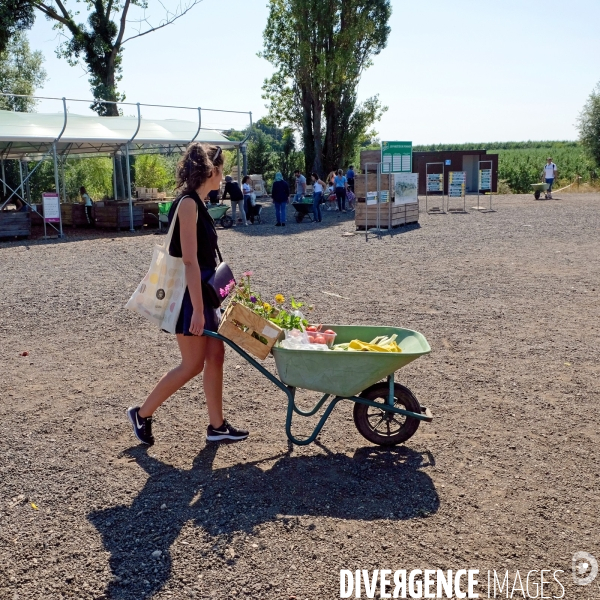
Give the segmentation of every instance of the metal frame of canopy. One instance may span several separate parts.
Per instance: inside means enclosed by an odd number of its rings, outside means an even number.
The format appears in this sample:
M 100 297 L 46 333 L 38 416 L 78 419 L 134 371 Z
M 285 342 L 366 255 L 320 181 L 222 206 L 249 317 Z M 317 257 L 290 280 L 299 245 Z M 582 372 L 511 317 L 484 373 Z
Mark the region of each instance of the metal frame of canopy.
M 69 113 L 67 109 L 67 101 L 91 103 L 96 101 L 1 93 L 0 96 L 17 97 L 61 101 L 63 110 L 61 130 L 53 140 L 47 135 L 32 136 L 31 140 L 24 136 L 3 136 L 0 127 L 0 177 L 3 187 L 5 200 L 0 206 L 1 211 L 14 196 L 29 205 L 25 195 L 26 186 L 33 174 L 46 158 L 51 154 L 53 158 L 56 193 L 61 196 L 58 156 L 62 157 L 62 196 L 65 201 L 64 159 L 69 155 L 82 157 L 88 154 L 104 154 L 113 157 L 113 182 L 116 199 L 117 193 L 115 158 L 124 152 L 126 160 L 127 182 L 126 193 L 129 205 L 130 231 L 134 231 L 133 224 L 133 200 L 131 190 L 130 156 L 144 153 L 152 150 L 160 152 L 166 148 L 170 151 L 181 151 L 189 144 L 197 140 L 202 131 L 217 131 L 202 127 L 202 111 L 249 115 L 249 123 L 252 128 L 252 113 L 248 111 L 238 111 L 167 105 L 105 101 L 100 101 L 107 104 L 135 106 L 137 110 L 137 119 L 133 121 L 136 130 L 130 137 L 119 139 L 102 139 L 97 136 L 83 136 L 67 139 L 62 147 L 61 143 L 69 122 Z M 142 125 L 141 106 L 160 108 L 198 111 L 198 125 L 194 135 L 191 139 L 147 138 L 146 141 L 136 140 Z M 4 161 L 8 159 L 19 160 L 21 177 L 19 185 L 14 190 L 7 184 Z M 207 140 L 207 143 L 229 145 L 237 150 L 237 159 L 238 173 L 240 168 L 240 149 L 245 153 L 248 135 L 242 140 Z M 37 161 L 37 165 L 31 170 L 27 169 L 25 179 L 22 175 L 21 165 L 24 158 Z M 100 123 L 95 119 L 123 119 L 123 117 L 81 117 L 90 119 L 90 123 Z M 62 219 L 58 229 L 49 223 L 63 238 Z M 176 121 L 155 121 L 172 124 Z M 6 198 L 9 190 L 11 194 Z M 244 155 L 244 168 L 246 163 Z

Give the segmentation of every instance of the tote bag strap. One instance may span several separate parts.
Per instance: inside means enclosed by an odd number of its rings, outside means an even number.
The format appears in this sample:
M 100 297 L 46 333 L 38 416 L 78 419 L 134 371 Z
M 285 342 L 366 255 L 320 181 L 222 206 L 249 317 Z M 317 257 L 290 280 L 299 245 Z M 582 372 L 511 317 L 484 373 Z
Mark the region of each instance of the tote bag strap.
M 181 204 L 181 201 L 186 198 L 191 196 L 182 196 L 179 200 L 176 208 L 168 231 L 163 244 L 167 251 L 170 247 L 178 214 L 179 209 Z M 196 210 L 196 223 L 198 219 L 198 210 Z

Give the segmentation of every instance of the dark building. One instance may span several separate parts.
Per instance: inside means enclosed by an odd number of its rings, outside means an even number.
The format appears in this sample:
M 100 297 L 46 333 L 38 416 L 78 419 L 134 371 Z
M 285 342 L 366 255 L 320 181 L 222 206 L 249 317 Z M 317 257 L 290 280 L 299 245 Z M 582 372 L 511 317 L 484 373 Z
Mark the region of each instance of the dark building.
M 419 174 L 419 180 L 418 195 L 426 195 L 426 165 L 430 163 L 428 173 L 441 173 L 443 168 L 445 173 L 444 180 L 444 193 L 448 194 L 448 175 L 450 171 L 466 171 L 466 193 L 477 193 L 479 177 L 479 161 L 486 161 L 480 168 L 485 169 L 492 168 L 492 176 L 491 180 L 492 192 L 497 192 L 498 178 L 498 154 L 487 154 L 487 150 L 479 150 L 442 151 L 428 152 L 413 152 L 412 159 L 412 171 Z M 364 164 L 369 163 L 378 163 L 381 159 L 381 150 L 376 150 L 361 152 L 361 168 L 364 172 Z M 432 163 L 444 163 L 442 164 L 430 164 Z M 370 171 L 374 167 L 370 165 Z

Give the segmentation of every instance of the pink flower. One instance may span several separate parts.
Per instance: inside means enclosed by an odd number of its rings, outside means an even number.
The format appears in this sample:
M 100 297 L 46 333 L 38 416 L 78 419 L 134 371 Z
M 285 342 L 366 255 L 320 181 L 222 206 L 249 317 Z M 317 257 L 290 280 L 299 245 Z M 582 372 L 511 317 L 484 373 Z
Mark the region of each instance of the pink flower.
M 247 271 L 243 273 L 243 276 L 248 277 L 252 276 L 253 274 L 253 272 L 251 271 Z
M 228 292 L 228 291 L 222 288 L 220 288 L 219 291 L 220 294 L 223 298 L 227 296 Z

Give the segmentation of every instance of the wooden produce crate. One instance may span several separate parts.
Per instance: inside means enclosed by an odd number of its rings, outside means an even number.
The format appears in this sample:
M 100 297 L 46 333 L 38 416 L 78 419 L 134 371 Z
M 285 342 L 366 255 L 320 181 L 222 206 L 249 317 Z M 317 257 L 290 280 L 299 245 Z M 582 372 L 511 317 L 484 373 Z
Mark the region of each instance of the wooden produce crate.
M 359 174 L 355 176 L 354 190 L 356 197 L 366 197 L 365 184 L 365 174 Z M 382 191 L 385 190 L 391 190 L 390 193 L 394 196 L 393 179 L 390 183 L 390 174 L 381 174 L 380 186 Z M 368 192 L 377 192 L 377 173 L 370 173 L 367 175 L 368 179 Z
M 222 317 L 218 332 L 251 354 L 260 359 L 265 359 L 282 332 L 281 328 L 258 315 L 248 308 L 236 302 L 231 302 Z M 253 336 L 254 333 L 264 339 L 262 341 Z
M 125 228 L 129 228 L 130 224 L 129 211 L 129 207 L 127 203 L 112 203 L 101 207 L 96 205 L 95 210 L 96 228 L 114 228 L 118 230 Z M 144 218 L 144 211 L 143 206 L 139 206 L 133 205 L 133 226 L 140 228 L 143 226 Z
M 406 210 L 406 224 L 415 223 L 419 221 L 419 203 L 411 203 L 409 204 L 405 204 Z
M 393 203 L 380 203 L 380 227 L 384 228 L 395 227 L 409 223 L 418 222 L 418 203 L 404 204 L 397 204 Z M 355 227 L 364 229 L 367 225 L 370 227 L 375 227 L 377 223 L 377 204 L 368 205 L 364 202 L 357 202 L 355 214 Z
M 82 204 L 61 204 L 61 215 L 63 226 L 69 225 L 75 227 L 88 225 L 88 223 L 85 212 L 85 206 Z M 94 207 L 92 207 L 92 218 L 94 214 Z
M 29 212 L 19 212 L 11 210 L 9 211 L 0 211 L 0 238 L 29 237 L 31 233 L 31 216 Z

